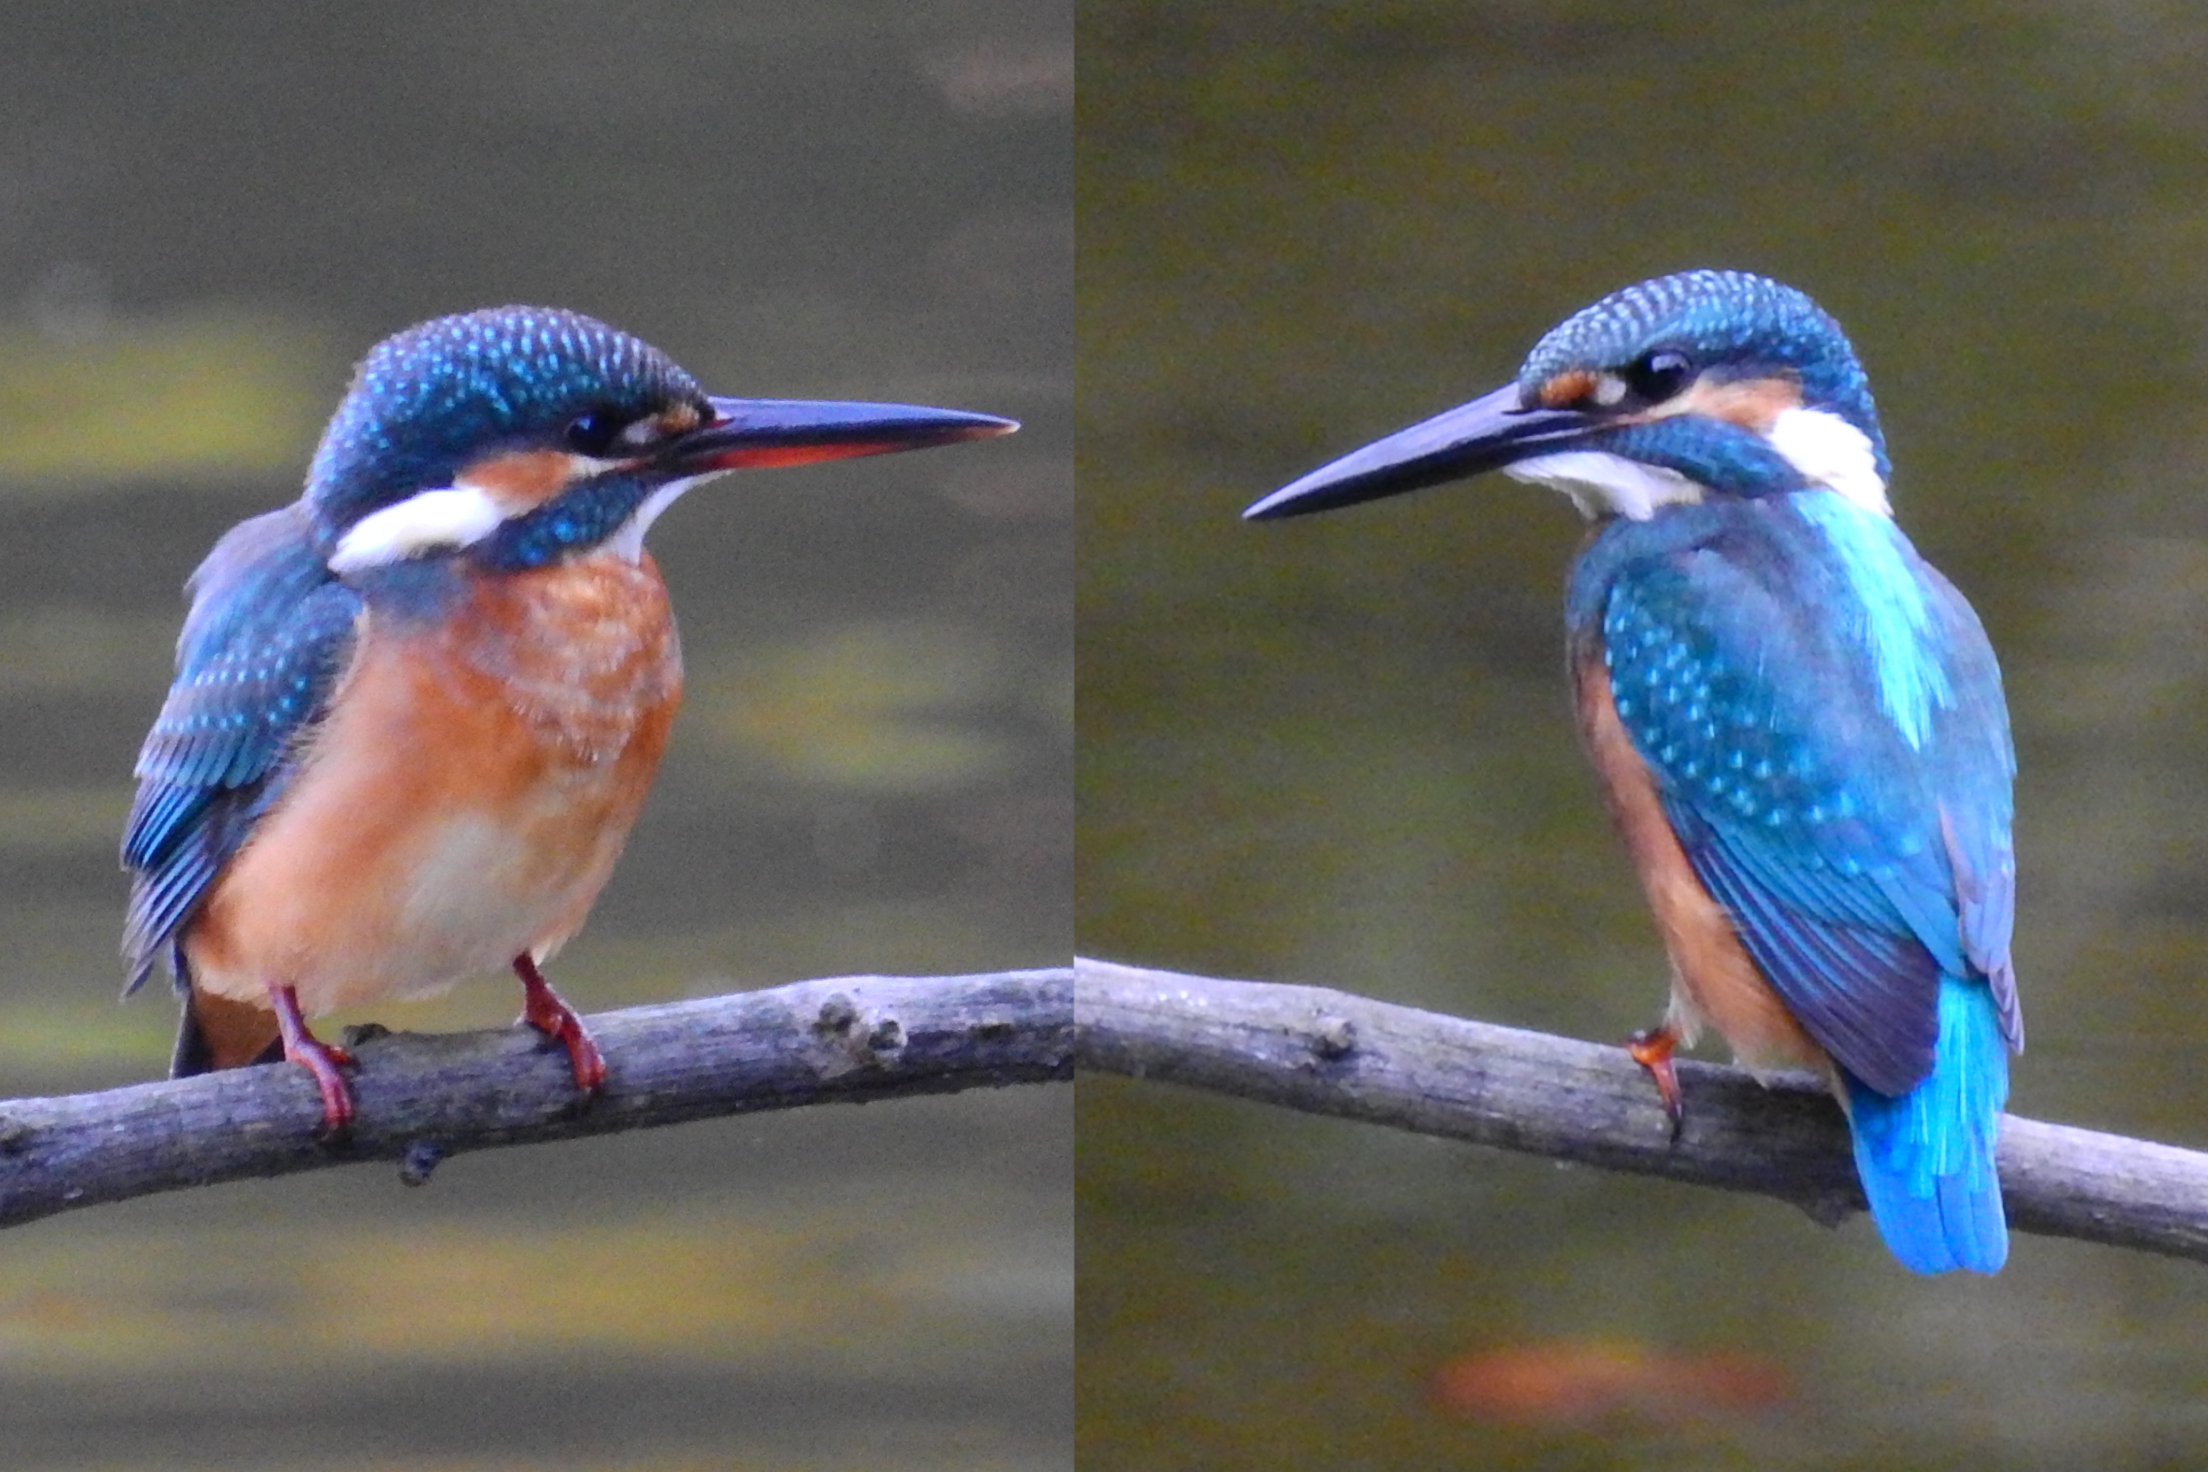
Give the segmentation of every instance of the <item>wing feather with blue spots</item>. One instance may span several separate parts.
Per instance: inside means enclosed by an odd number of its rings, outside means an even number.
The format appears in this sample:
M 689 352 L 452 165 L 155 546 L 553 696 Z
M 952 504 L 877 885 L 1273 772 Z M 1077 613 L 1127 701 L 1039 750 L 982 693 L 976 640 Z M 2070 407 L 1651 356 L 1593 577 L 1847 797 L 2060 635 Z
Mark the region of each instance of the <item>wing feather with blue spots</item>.
M 350 654 L 361 601 L 329 572 L 299 506 L 292 506 L 246 521 L 226 535 L 191 578 L 192 606 L 179 641 L 176 681 L 137 759 L 138 792 L 125 830 L 121 859 L 134 878 L 124 944 L 133 989 L 180 932 L 220 869 L 279 795 L 295 742 L 320 716 Z
M 1795 1017 L 1855 1078 L 1884 1095 L 1904 1095 L 1930 1073 L 1941 1030 L 1941 977 L 1980 978 L 1990 985 L 2010 1043 L 2020 1042 L 2008 956 L 2014 873 L 2008 838 L 2011 759 L 1994 658 L 1966 604 L 1920 560 L 1886 520 L 1821 493 L 1704 508 L 1667 534 L 1622 528 L 1616 556 L 1590 558 L 1610 574 L 1596 616 L 1620 719 L 1655 776 L 1667 814 L 1697 875 L 1730 913 L 1745 944 Z M 1636 538 L 1661 536 L 1668 544 L 1631 556 Z

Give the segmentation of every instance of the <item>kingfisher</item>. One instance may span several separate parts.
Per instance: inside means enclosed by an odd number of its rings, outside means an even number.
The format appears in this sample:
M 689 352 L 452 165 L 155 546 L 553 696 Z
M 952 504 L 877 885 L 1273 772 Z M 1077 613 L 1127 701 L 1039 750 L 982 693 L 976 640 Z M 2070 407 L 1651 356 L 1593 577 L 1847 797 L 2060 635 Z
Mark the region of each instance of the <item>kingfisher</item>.
M 1594 525 L 1568 576 L 1567 659 L 1582 737 L 1658 924 L 1673 974 L 1664 1021 L 1630 1040 L 1677 1128 L 1683 1115 L 1671 1054 L 1711 1025 L 1750 1069 L 1809 1068 L 1827 1079 L 1849 1118 L 1855 1163 L 1871 1213 L 1891 1253 L 1915 1272 L 1998 1271 L 2008 1243 L 1994 1154 L 2011 1053 L 2024 1043 L 2014 970 L 2013 751 L 1997 662 L 1974 610 L 1895 525 L 1888 495 L 1891 466 L 1865 373 L 1838 323 L 1800 290 L 1744 271 L 1692 270 L 1628 286 L 1577 312 L 1539 340 L 1512 383 L 1336 459 L 1255 503 L 1245 514 L 1259 520 L 1338 508 L 1492 471 L 1563 492 Z
M 142 749 L 121 855 L 133 880 L 123 947 L 132 991 L 165 959 L 183 1002 L 172 1077 L 283 1059 L 307 1069 L 318 1087 L 325 1135 L 341 1134 L 355 1112 L 345 1051 L 313 1036 L 308 1019 L 341 1007 L 434 993 L 475 974 L 511 967 L 524 988 L 524 1021 L 564 1048 L 585 1097 L 603 1086 L 607 1065 L 580 1019 L 543 978 L 541 965 L 577 932 L 610 874 L 655 773 L 682 690 L 681 658 L 667 589 L 642 540 L 655 519 L 686 490 L 726 472 L 900 451 L 1012 433 L 1017 424 L 994 416 L 910 405 L 711 397 L 663 352 L 570 310 L 509 306 L 426 321 L 369 351 L 320 441 L 298 501 L 232 527 L 191 577 L 174 683 Z

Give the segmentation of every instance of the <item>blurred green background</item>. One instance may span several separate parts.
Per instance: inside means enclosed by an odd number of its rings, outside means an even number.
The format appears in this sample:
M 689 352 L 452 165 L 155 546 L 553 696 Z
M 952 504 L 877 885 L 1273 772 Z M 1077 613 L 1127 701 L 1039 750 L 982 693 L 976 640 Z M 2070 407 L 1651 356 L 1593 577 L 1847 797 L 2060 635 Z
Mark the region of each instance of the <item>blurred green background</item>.
M 989 969 L 1062 960 L 1070 925 L 1072 8 L 1049 0 L 309 6 L 258 0 L 203 8 L 100 3 L 12 10 L 0 71 L 0 851 L 0 1091 L 67 1091 L 159 1076 L 174 1018 L 159 989 L 119 1007 L 117 838 L 137 744 L 165 691 L 185 576 L 227 524 L 288 499 L 356 356 L 385 334 L 432 314 L 525 300 L 587 310 L 659 344 L 717 393 L 908 400 L 993 410 L 1027 421 L 1011 442 L 723 481 L 662 522 L 653 539 L 681 615 L 691 687 L 661 782 L 592 924 L 551 975 L 586 1010 L 837 973 Z M 0 1462 L 12 1468 L 1062 1468 L 1071 1400 L 1071 1090 L 1033 1090 L 755 1119 L 452 1161 L 419 1193 L 379 1166 L 142 1201 L 7 1232 L 0 1254 Z M 384 1008 L 379 1021 L 433 1030 L 509 1023 L 519 994 L 495 977 L 436 1006 Z
M 1328 983 L 1432 1008 L 1608 1040 L 1656 1019 L 1664 960 L 1577 749 L 1561 677 L 1560 587 L 1582 528 L 1561 499 L 1496 478 L 1285 526 L 1238 523 L 1247 502 L 1337 454 L 1503 382 L 1546 327 L 1618 285 L 1690 265 L 1755 268 L 1809 289 L 1848 326 L 1880 395 L 1902 524 L 1976 603 L 2005 661 L 2021 756 L 2019 961 L 2032 1048 L 2016 1066 L 2017 1113 L 2208 1146 L 2200 977 L 2208 964 L 2208 510 L 2208 19 L 2191 6 L 1504 3 L 1089 0 L 1078 33 L 1079 942 L 1086 953 L 1216 974 Z M 1830 1233 L 1775 1203 L 1579 1170 L 1114 1079 L 1078 1084 L 1080 1464 L 1102 1471 L 1476 1467 L 2164 1468 L 2208 1462 L 2208 1277 L 2199 1266 L 2023 1236 L 1998 1279 L 1918 1281 L 1891 1263 L 1862 1219 Z

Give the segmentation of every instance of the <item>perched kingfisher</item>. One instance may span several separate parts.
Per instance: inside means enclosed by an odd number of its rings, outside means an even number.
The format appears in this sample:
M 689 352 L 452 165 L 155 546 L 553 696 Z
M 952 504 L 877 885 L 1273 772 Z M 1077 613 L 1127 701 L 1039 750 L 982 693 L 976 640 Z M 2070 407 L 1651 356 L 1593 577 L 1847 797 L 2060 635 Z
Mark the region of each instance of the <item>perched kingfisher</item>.
M 316 1079 L 326 1132 L 342 1131 L 354 1112 L 344 1052 L 313 1037 L 306 1019 L 341 1007 L 435 992 L 471 975 L 510 965 L 525 989 L 524 1020 L 565 1047 L 578 1088 L 595 1092 L 607 1068 L 580 1020 L 543 979 L 539 966 L 577 932 L 613 867 L 657 767 L 681 693 L 681 659 L 667 591 L 642 538 L 656 517 L 687 489 L 725 472 L 899 451 L 1011 433 L 1015 423 L 991 416 L 907 405 L 714 398 L 656 348 L 572 311 L 512 306 L 430 321 L 382 342 L 367 355 L 319 445 L 299 501 L 233 527 L 193 575 L 173 687 L 143 747 L 121 858 L 133 877 L 124 948 L 133 990 L 165 956 L 184 1002 L 172 1076 L 288 1058 Z
M 1888 499 L 1889 460 L 1865 375 L 1838 324 L 1801 291 L 1749 273 L 1697 269 L 1624 288 L 1569 318 L 1537 343 L 1513 383 L 1334 461 L 1259 501 L 1245 514 L 1264 519 L 1331 509 L 1495 470 L 1564 492 L 1595 525 L 1570 574 L 1566 604 L 1569 662 L 1583 737 L 1659 925 L 1674 975 L 1665 1021 L 1632 1041 L 1677 1125 L 1681 1106 L 1670 1053 L 1712 1024 L 1751 1069 L 1809 1066 L 1828 1079 L 1850 1119 L 1857 1168 L 1871 1211 L 1892 1254 L 1914 1271 L 1998 1270 L 2008 1247 L 1994 1155 L 2009 1063 L 2024 1041 L 2010 952 L 2013 921 L 2012 746 L 1996 660 L 1972 608 L 1895 526 Z

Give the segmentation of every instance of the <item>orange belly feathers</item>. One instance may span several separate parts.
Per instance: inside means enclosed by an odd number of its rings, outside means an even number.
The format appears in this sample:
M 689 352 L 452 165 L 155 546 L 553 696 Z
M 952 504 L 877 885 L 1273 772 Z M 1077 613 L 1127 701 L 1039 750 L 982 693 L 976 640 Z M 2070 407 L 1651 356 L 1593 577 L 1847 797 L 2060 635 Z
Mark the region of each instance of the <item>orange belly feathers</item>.
M 266 1001 L 271 984 L 292 985 L 307 1016 L 390 997 L 424 995 L 527 956 L 542 961 L 576 933 L 612 869 L 655 773 L 681 693 L 680 656 L 664 586 L 651 562 L 604 552 L 571 562 L 472 582 L 466 605 L 450 618 L 383 629 L 368 614 L 353 666 L 282 798 L 223 872 L 183 938 L 197 993 L 251 1006 L 202 1009 L 215 1067 L 251 1062 L 277 1035 Z

